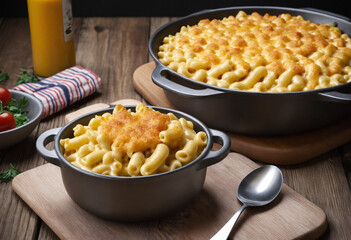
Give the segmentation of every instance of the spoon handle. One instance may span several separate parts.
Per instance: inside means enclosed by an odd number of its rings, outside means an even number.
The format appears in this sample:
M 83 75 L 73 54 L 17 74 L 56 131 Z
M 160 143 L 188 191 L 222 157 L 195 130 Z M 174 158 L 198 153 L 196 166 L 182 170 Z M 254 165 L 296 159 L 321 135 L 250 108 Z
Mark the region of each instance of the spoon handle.
M 239 209 L 225 225 L 210 239 L 213 240 L 227 240 L 227 239 L 231 232 L 234 225 L 239 217 L 243 211 L 247 206 L 247 205 L 243 204 Z

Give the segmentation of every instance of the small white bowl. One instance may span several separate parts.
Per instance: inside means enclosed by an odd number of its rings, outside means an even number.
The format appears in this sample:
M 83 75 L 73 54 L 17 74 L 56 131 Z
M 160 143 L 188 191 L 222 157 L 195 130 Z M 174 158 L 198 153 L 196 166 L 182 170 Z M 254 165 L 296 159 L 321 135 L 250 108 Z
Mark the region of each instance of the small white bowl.
M 41 101 L 32 95 L 21 91 L 13 90 L 9 89 L 12 98 L 15 99 L 17 104 L 21 98 L 24 97 L 30 102 L 23 108 L 28 111 L 27 116 L 30 121 L 23 125 L 7 131 L 0 132 L 0 150 L 8 148 L 24 140 L 35 128 L 39 123 L 41 119 L 43 108 Z

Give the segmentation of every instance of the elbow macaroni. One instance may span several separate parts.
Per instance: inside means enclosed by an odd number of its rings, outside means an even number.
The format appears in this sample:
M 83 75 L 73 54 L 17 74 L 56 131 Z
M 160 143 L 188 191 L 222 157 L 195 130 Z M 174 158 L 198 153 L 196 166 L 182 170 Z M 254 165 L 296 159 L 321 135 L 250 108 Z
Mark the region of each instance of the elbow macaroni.
M 182 118 L 178 119 L 173 113 L 164 114 L 147 107 L 143 104 L 139 104 L 134 112 L 129 111 L 120 105 L 115 106 L 112 114 L 108 113 L 92 118 L 87 126 L 79 124 L 73 128 L 74 133 L 74 137 L 59 140 L 61 147 L 62 145 L 64 157 L 74 165 L 85 170 L 101 174 L 116 176 L 145 176 L 174 170 L 191 162 L 199 156 L 207 144 L 207 138 L 206 133 L 201 131 L 196 133 L 193 128 L 193 123 Z
M 351 39 L 336 27 L 325 24 L 318 24 L 305 20 L 300 16 L 292 16 L 288 14 L 282 14 L 278 16 L 271 16 L 267 13 L 263 16 L 255 12 L 249 15 L 241 11 L 235 16 L 226 17 L 221 20 L 214 19 L 211 21 L 207 19 L 200 20 L 198 24 L 193 26 L 183 26 L 178 33 L 165 37 L 162 44 L 159 48 L 158 56 L 160 61 L 171 69 L 192 79 L 223 88 L 261 92 L 290 92 L 311 90 L 329 87 L 351 82 Z

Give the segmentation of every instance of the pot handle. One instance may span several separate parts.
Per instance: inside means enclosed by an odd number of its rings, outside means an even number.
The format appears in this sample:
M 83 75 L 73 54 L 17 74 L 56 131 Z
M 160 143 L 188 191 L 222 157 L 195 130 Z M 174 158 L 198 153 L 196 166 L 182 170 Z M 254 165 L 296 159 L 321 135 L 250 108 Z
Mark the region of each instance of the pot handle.
M 61 163 L 54 149 L 52 150 L 48 150 L 45 146 L 49 143 L 53 141 L 54 141 L 55 137 L 57 134 L 61 129 L 62 128 L 55 128 L 46 131 L 39 136 L 36 142 L 36 148 L 40 155 L 47 161 L 55 165 L 60 167 L 61 165 Z
M 198 166 L 198 170 L 205 168 L 218 162 L 224 159 L 228 154 L 230 150 L 231 142 L 231 141 L 228 135 L 221 131 L 220 131 L 213 129 L 209 129 L 210 132 L 212 137 L 213 142 L 219 144 L 223 147 L 218 150 L 214 151 L 212 150 L 207 154 L 209 155 L 205 156 Z
M 342 19 L 346 21 L 351 22 L 351 19 L 342 15 L 334 13 L 329 11 L 313 8 L 310 8 L 308 7 L 306 8 L 302 8 L 302 9 L 316 12 L 332 16 Z
M 333 92 L 319 93 L 319 95 L 324 96 L 322 97 L 327 99 L 325 100 L 331 101 L 329 102 L 345 103 L 351 103 L 351 93 L 342 93 L 334 91 Z
M 215 89 L 208 88 L 200 89 L 194 89 L 187 86 L 182 85 L 166 78 L 167 77 L 164 77 L 165 72 L 172 74 L 168 69 L 168 68 L 164 67 L 160 64 L 158 64 L 152 74 L 152 79 L 154 83 L 162 88 L 173 92 L 175 91 L 179 94 L 186 96 L 197 97 L 206 97 L 216 95 L 223 94 L 223 92 L 215 90 Z

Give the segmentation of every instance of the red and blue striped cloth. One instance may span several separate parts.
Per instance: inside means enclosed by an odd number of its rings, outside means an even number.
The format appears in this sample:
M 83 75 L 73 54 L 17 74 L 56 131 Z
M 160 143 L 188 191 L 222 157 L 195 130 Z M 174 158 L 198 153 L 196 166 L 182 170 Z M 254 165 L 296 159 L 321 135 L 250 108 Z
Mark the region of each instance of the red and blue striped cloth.
M 67 106 L 90 95 L 98 90 L 101 86 L 101 78 L 91 71 L 79 66 L 75 66 L 62 71 L 50 77 L 44 79 L 37 83 L 27 83 L 21 84 L 13 88 L 14 90 L 18 90 L 32 94 L 39 99 L 40 99 L 43 105 L 43 113 L 42 118 L 49 116 L 63 109 Z

